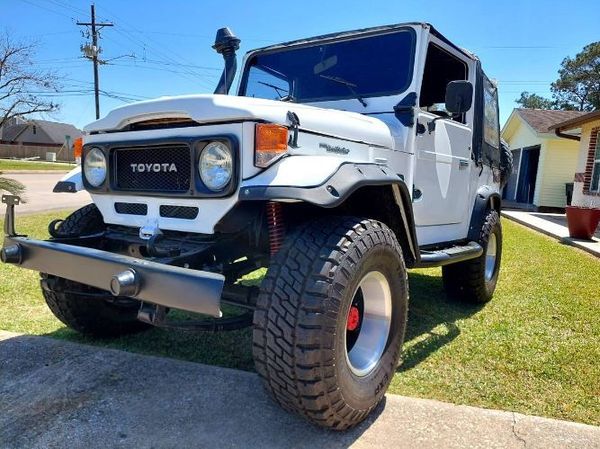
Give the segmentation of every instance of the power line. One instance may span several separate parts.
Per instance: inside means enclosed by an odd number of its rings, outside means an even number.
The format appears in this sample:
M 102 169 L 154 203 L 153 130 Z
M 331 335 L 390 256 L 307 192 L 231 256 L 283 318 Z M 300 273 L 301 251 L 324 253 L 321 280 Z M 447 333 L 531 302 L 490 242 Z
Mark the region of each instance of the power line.
M 23 2 L 36 7 L 52 13 L 58 15 L 69 18 L 70 20 L 74 20 L 74 18 L 66 14 L 56 10 L 33 2 L 34 1 L 28 0 L 20 0 Z
M 93 3 L 91 6 L 91 22 L 79 22 L 75 23 L 79 26 L 91 27 L 92 36 L 92 45 L 91 49 L 87 43 L 82 49 L 86 55 L 93 62 L 94 82 L 95 109 L 96 115 L 96 119 L 100 119 L 99 92 L 99 79 L 98 67 L 99 61 L 98 56 L 99 52 L 98 41 L 98 31 L 105 27 L 111 27 L 114 25 L 110 22 L 96 23 L 95 6 Z
M 151 48 L 163 60 L 175 64 L 189 64 L 191 63 L 171 49 L 167 49 L 164 45 L 149 37 L 145 40 L 141 40 L 137 37 L 133 35 L 133 32 L 140 33 L 144 32 L 136 28 L 105 7 L 103 8 L 115 19 L 125 25 L 129 25 L 129 28 L 121 26 L 116 30 L 118 34 L 142 48 L 145 52 L 146 48 Z M 182 71 L 189 75 L 190 79 L 198 82 L 198 79 L 208 87 L 212 89 L 213 85 L 204 79 L 205 75 L 184 67 Z M 160 45 L 167 50 L 166 52 L 159 49 Z M 134 31 L 129 31 L 130 29 Z
M 150 70 L 171 73 L 181 75 L 188 75 L 188 72 L 185 72 L 171 69 L 162 67 L 158 67 L 138 65 L 134 62 L 133 64 L 115 63 L 109 63 L 107 64 L 116 67 L 124 67 L 141 69 L 146 70 Z M 208 77 L 219 78 L 219 75 L 204 75 Z
M 87 11 L 69 4 L 56 0 L 44 0 L 49 3 L 60 7 L 74 13 L 79 15 L 82 14 L 87 14 Z

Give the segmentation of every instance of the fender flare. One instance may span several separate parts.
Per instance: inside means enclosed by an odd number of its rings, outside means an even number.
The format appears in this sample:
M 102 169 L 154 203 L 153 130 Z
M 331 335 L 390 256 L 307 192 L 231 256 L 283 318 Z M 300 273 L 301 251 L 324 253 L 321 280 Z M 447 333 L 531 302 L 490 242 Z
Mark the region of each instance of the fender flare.
M 480 232 L 486 217 L 488 210 L 493 209 L 499 212 L 501 208 L 501 198 L 499 193 L 488 186 L 481 186 L 477 191 L 471 217 L 468 234 L 468 239 L 475 242 L 479 241 Z
M 339 206 L 360 188 L 368 186 L 391 186 L 393 191 L 394 199 L 398 207 L 402 220 L 410 251 L 415 261 L 419 261 L 419 252 L 414 221 L 411 196 L 402 175 L 394 173 L 388 166 L 365 163 L 344 163 L 326 180 L 322 184 L 308 187 L 286 186 L 252 186 L 242 187 L 239 193 L 239 201 L 287 201 L 291 200 L 306 202 L 324 208 L 334 208 Z
M 53 193 L 75 193 L 84 189 L 81 168 L 81 164 L 76 167 L 64 176 L 57 183 L 53 189 Z

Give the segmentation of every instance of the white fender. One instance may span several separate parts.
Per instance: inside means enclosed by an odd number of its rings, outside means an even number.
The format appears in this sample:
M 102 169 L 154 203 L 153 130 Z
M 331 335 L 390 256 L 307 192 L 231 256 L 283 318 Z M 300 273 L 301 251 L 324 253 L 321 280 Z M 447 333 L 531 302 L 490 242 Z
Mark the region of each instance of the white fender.
M 78 166 L 62 177 L 60 181 L 56 184 L 53 190 L 54 193 L 75 193 L 84 189 L 81 170 L 81 165 Z

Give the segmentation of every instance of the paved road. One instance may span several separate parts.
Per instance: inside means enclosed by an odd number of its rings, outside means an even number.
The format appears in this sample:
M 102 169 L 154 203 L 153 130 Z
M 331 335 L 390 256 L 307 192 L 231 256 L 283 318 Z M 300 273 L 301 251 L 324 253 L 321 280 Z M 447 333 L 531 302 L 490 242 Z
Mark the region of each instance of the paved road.
M 600 448 L 600 427 L 596 427 L 523 415 L 389 395 L 369 420 L 351 431 L 341 433 L 321 430 L 276 407 L 264 392 L 256 375 L 248 373 L 187 362 L 91 347 L 42 337 L 21 336 L 0 332 L 0 447 L 5 448 L 162 448 L 368 448 L 372 449 L 431 448 Z
M 3 176 L 18 180 L 26 186 L 26 190 L 24 196 L 27 202 L 20 205 L 16 208 L 17 215 L 30 214 L 46 211 L 61 209 L 75 209 L 91 202 L 89 194 L 84 191 L 76 193 L 53 193 L 52 191 L 56 183 L 63 177 L 65 173 L 59 172 L 40 172 L 38 173 L 3 173 Z

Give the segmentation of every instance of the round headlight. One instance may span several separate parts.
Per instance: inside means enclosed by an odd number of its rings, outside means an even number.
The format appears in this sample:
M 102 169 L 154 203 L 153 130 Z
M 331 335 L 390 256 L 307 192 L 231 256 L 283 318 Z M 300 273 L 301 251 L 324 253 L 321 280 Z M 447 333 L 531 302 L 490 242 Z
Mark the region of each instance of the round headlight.
M 211 191 L 218 191 L 223 189 L 231 180 L 233 171 L 233 163 L 231 150 L 227 145 L 221 142 L 211 142 L 203 149 L 200 157 L 198 169 L 202 181 Z
M 86 155 L 84 162 L 84 171 L 85 177 L 89 184 L 94 187 L 98 187 L 105 181 L 107 173 L 107 167 L 106 158 L 102 151 L 98 148 L 92 148 Z

